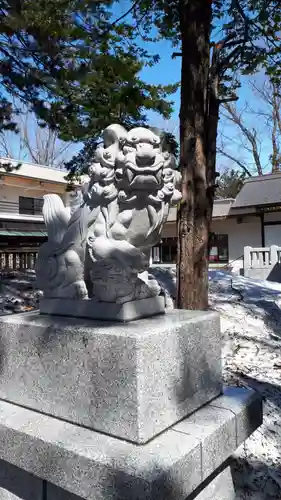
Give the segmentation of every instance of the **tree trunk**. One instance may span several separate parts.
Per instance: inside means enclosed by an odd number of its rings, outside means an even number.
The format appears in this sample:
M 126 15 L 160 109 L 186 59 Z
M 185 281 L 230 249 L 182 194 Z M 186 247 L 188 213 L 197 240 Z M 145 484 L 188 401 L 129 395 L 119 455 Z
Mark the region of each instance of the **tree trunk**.
M 279 104 L 277 100 L 276 91 L 275 87 L 273 85 L 272 92 L 273 92 L 272 99 L 272 103 L 273 107 L 272 112 L 272 119 L 273 123 L 272 128 L 272 152 L 271 159 L 272 169 L 272 173 L 275 173 L 279 171 L 280 167 L 279 163 L 280 159 L 279 149 L 277 140 L 278 120 Z
M 182 48 L 181 100 L 180 119 L 180 166 L 183 178 L 183 200 L 178 213 L 178 256 L 177 307 L 183 309 L 206 309 L 208 305 L 208 243 L 212 205 L 209 187 L 208 160 L 207 156 L 208 148 L 207 128 L 209 111 L 208 98 L 208 88 L 210 57 L 211 2 L 204 0 L 179 0 Z

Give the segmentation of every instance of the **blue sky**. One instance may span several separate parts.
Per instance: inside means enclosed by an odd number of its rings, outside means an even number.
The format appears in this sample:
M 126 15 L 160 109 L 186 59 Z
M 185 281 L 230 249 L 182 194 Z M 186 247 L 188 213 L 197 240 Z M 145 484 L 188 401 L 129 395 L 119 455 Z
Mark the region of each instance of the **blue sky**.
M 160 62 L 156 65 L 152 67 L 146 67 L 142 69 L 141 76 L 143 80 L 151 84 L 157 84 L 166 85 L 176 83 L 180 81 L 181 71 L 181 58 L 179 57 L 172 59 L 171 55 L 176 49 L 171 48 L 171 44 L 165 41 L 162 41 L 151 47 L 153 52 L 160 54 Z M 150 112 L 148 115 L 149 119 L 156 127 L 167 128 L 172 131 L 176 126 L 178 130 L 178 118 L 180 106 L 180 89 L 170 98 L 174 103 L 174 111 L 170 120 L 166 121 L 156 113 Z

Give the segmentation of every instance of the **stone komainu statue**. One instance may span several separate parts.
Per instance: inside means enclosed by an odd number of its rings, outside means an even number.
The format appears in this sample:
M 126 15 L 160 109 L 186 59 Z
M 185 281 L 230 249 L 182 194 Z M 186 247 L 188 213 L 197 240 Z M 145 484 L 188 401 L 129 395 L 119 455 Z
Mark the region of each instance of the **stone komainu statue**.
M 154 297 L 160 294 L 161 289 L 157 281 L 147 272 L 151 247 L 158 244 L 163 226 L 167 219 L 170 206 L 177 205 L 182 197 L 177 188 L 181 180 L 179 172 L 175 170 L 175 158 L 168 152 L 163 150 L 160 137 L 147 128 L 134 128 L 128 132 L 120 125 L 111 125 L 103 132 L 103 144 L 98 147 L 89 172 L 90 180 L 88 184 L 83 186 L 83 199 L 71 218 L 58 195 L 48 195 L 44 197 L 43 214 L 48 234 L 48 240 L 40 249 L 37 262 L 37 284 L 43 290 L 45 298 L 91 299 L 96 302 L 123 303 L 144 298 Z

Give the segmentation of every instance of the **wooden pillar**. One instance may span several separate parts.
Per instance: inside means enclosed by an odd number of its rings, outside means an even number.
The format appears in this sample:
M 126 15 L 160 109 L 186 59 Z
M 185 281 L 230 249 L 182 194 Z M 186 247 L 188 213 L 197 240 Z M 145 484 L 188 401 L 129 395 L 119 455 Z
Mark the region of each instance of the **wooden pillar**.
M 24 254 L 22 253 L 19 254 L 20 262 L 20 268 L 21 270 L 24 269 Z
M 13 255 L 13 270 L 16 270 L 17 266 L 16 257 L 16 253 L 15 252 L 11 255 Z
M 31 254 L 28 252 L 26 255 L 26 268 L 29 269 L 31 268 Z
M 261 228 L 261 246 L 264 247 L 265 247 L 265 238 L 264 221 L 264 213 L 262 213 L 260 214 Z

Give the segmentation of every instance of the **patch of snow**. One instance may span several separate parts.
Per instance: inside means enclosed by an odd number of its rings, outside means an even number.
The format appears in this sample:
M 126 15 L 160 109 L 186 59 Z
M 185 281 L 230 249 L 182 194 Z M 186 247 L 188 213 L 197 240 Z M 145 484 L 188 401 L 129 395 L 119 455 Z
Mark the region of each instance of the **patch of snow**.
M 35 279 L 35 275 L 34 271 L 27 271 L 25 272 L 16 271 L 10 272 L 0 272 L 0 316 L 15 313 L 20 313 L 33 310 L 38 308 L 38 302 L 41 292 L 34 288 Z
M 210 270 L 209 275 L 209 302 L 210 308 L 219 312 L 221 317 L 223 372 L 224 381 L 228 384 L 250 387 L 259 392 L 264 399 L 264 419 L 263 424 L 246 442 L 235 454 L 234 471 L 235 483 L 238 489 L 237 494 L 237 499 L 266 500 L 281 499 L 281 341 L 281 284 L 267 281 L 260 281 L 238 276 L 219 270 Z M 175 269 L 164 269 L 159 267 L 150 270 L 160 280 L 166 295 L 170 298 L 175 297 L 176 275 Z

